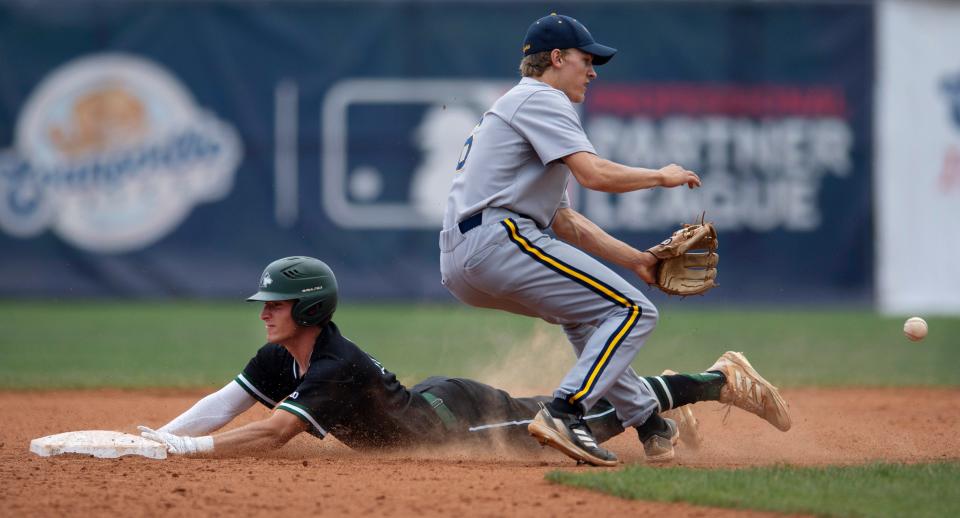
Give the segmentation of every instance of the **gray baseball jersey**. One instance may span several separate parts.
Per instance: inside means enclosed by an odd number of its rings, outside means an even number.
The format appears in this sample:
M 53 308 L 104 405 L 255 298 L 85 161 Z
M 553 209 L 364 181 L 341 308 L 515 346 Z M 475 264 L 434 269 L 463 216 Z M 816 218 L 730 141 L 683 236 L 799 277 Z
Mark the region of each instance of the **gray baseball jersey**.
M 458 173 L 453 182 L 444 217 L 444 228 L 449 228 L 487 207 L 498 207 L 529 216 L 542 228 L 548 227 L 558 208 L 570 206 L 565 193 L 571 170 L 559 159 L 579 151 L 596 152 L 585 134 L 573 105 L 564 93 L 532 78 L 525 79 L 495 102 L 474 129 L 463 148 L 458 165 Z
M 474 306 L 500 309 L 539 318 L 563 326 L 578 358 L 554 394 L 587 411 L 603 396 L 610 400 L 624 426 L 640 425 L 660 407 L 652 388 L 629 367 L 633 359 L 654 328 L 658 319 L 656 308 L 640 291 L 590 255 L 543 232 L 551 223 L 558 209 L 570 205 L 565 193 L 570 172 L 560 159 L 577 151 L 594 151 L 566 94 L 542 82 L 527 77 L 497 101 L 477 125 L 463 147 L 448 201 L 440 239 L 442 283 L 460 300 Z M 459 224 L 481 212 L 483 222 L 462 231 Z

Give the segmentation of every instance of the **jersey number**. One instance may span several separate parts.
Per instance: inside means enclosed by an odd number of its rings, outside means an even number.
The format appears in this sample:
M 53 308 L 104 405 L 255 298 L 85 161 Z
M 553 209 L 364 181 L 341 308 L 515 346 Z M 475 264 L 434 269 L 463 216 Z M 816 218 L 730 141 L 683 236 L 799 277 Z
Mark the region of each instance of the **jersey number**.
M 463 168 L 465 164 L 473 145 L 476 134 L 483 120 L 482 116 L 481 119 L 473 129 L 470 136 L 466 140 L 458 161 L 456 172 L 460 172 Z

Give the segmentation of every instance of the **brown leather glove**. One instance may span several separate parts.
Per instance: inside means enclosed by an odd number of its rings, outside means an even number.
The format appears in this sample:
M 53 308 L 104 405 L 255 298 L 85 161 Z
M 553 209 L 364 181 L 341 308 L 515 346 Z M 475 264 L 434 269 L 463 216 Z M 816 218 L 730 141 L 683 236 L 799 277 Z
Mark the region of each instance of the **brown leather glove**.
M 661 243 L 647 250 L 661 261 L 657 265 L 656 279 L 658 288 L 667 294 L 684 296 L 702 294 L 719 285 L 715 282 L 719 257 L 716 251 L 718 247 L 717 233 L 713 223 L 704 221 L 702 216 L 700 224 L 686 224 Z

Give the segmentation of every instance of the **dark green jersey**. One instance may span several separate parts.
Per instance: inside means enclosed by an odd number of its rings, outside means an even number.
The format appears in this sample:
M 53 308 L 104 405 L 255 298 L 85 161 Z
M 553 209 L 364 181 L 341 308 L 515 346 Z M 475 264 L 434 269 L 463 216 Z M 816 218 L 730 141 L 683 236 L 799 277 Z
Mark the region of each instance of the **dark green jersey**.
M 341 335 L 336 325 L 331 322 L 325 326 L 317 340 L 306 372 L 302 373 L 292 355 L 282 345 L 267 343 L 250 361 L 236 380 L 252 396 L 264 405 L 292 413 L 310 425 L 310 432 L 320 437 L 330 433 L 351 448 L 387 447 L 413 444 L 431 440 L 442 432 L 442 423 L 424 398 L 407 390 L 383 365 Z

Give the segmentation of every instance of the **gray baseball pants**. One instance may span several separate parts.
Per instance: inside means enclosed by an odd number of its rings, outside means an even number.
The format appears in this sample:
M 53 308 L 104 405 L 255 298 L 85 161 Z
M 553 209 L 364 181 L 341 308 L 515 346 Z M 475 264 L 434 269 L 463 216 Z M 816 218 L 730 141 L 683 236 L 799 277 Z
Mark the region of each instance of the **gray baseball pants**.
M 655 393 L 629 365 L 655 327 L 658 317 L 656 308 L 641 292 L 596 259 L 568 244 L 543 233 L 533 221 L 503 209 L 491 208 L 484 211 L 482 225 L 462 234 L 457 227 L 444 230 L 440 236 L 442 283 L 460 300 L 473 306 L 498 309 L 540 318 L 563 327 L 577 356 L 577 362 L 566 375 L 554 395 L 588 411 L 602 396 L 612 403 L 624 427 L 640 425 L 659 408 Z

